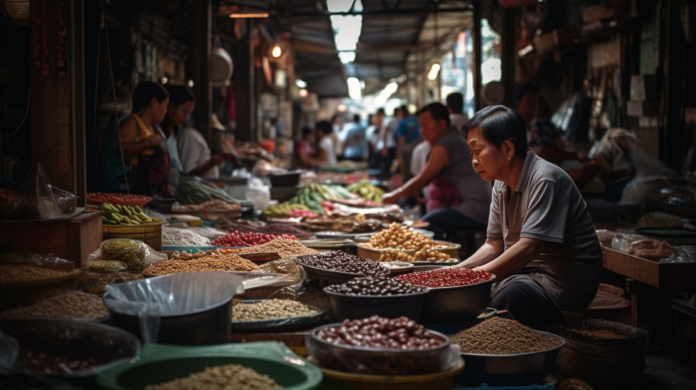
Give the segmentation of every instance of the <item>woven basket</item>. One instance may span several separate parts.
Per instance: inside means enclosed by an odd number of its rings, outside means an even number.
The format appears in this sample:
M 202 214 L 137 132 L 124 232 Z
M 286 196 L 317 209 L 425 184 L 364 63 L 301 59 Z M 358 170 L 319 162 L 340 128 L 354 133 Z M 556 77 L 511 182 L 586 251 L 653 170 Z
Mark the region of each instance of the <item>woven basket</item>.
M 124 238 L 138 240 L 143 242 L 148 245 L 153 249 L 157 251 L 162 251 L 162 227 L 165 223 L 161 222 L 159 223 L 153 223 L 138 225 L 115 225 L 103 224 L 103 240 L 114 239 L 122 239 Z

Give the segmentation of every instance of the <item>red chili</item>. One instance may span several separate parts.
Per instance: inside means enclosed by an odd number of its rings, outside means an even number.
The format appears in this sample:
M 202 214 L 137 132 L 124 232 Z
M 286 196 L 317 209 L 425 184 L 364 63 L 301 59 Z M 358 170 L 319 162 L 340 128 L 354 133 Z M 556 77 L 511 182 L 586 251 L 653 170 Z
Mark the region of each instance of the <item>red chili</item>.
M 280 237 L 288 239 L 297 240 L 295 236 L 285 234 L 281 235 L 258 233 L 242 233 L 238 231 L 235 231 L 225 236 L 219 237 L 213 240 L 212 244 L 216 246 L 244 246 L 244 247 L 260 245 Z
M 437 288 L 438 287 L 448 287 L 461 286 L 484 282 L 490 280 L 493 275 L 484 271 L 477 271 L 455 267 L 449 267 L 436 270 L 412 273 L 398 276 L 395 279 L 409 282 L 414 285 Z

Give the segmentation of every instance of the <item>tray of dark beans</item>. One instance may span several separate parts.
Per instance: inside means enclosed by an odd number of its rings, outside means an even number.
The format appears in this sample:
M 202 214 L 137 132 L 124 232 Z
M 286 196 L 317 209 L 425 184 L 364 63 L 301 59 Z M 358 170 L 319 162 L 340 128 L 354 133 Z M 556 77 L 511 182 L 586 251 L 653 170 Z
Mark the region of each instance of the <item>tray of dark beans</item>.
M 459 349 L 451 344 L 450 340 L 443 334 L 425 329 L 422 325 L 405 317 L 390 319 L 374 315 L 363 319 L 345 320 L 341 323 L 331 324 L 314 329 L 306 340 L 308 350 L 314 361 L 321 367 L 354 373 L 377 375 L 406 375 L 434 373 L 450 369 L 457 364 L 459 357 Z
M 369 317 L 373 315 L 390 318 L 395 318 L 403 316 L 415 321 L 420 320 L 425 295 L 429 292 L 429 288 L 421 286 L 416 286 L 406 282 L 386 277 L 379 277 L 368 276 L 353 279 L 342 284 L 332 285 L 323 289 L 329 295 L 334 317 L 339 320 Z
M 294 259 L 298 264 L 304 267 L 310 279 L 318 281 L 321 288 L 330 285 L 343 283 L 360 276 L 385 276 L 389 274 L 389 270 L 378 263 L 368 259 L 362 260 L 357 256 L 341 251 L 332 251 L 308 255 L 298 256 Z

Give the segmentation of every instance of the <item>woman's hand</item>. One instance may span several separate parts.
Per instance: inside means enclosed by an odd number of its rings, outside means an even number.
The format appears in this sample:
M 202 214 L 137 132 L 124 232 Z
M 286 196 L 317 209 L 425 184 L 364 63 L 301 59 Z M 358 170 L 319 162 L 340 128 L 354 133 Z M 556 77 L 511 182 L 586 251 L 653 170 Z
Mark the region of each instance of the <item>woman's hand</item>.
M 162 138 L 158 135 L 152 135 L 145 140 L 148 141 L 149 146 L 154 147 L 160 145 L 162 141 Z
M 397 191 L 393 191 L 384 195 L 382 198 L 382 203 L 385 204 L 395 204 L 399 202 L 397 201 L 401 198 Z

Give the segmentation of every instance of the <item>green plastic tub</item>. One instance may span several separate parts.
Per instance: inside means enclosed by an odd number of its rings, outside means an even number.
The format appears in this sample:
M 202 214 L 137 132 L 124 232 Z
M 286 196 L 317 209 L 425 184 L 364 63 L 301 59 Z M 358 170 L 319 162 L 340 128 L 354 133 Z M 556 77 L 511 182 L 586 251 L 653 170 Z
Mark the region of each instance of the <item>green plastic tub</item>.
M 286 390 L 309 390 L 318 388 L 322 381 L 322 373 L 317 367 L 296 355 L 281 343 L 275 342 L 254 342 L 250 343 L 195 347 L 154 344 L 146 344 L 142 349 L 139 361 L 131 364 L 122 364 L 100 374 L 97 378 L 97 384 L 101 389 L 118 390 L 142 389 L 147 386 L 185 377 L 193 373 L 202 371 L 207 367 L 230 364 L 238 364 L 251 368 L 260 373 L 268 375 Z

